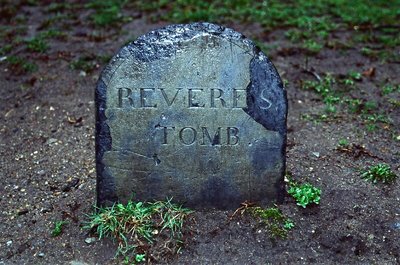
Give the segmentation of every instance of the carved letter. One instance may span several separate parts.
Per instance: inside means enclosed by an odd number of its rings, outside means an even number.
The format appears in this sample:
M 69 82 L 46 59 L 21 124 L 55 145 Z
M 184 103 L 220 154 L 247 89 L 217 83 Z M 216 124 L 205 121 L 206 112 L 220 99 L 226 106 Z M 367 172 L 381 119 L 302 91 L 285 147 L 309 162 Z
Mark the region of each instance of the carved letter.
M 162 88 L 160 88 L 162 94 L 168 106 L 171 106 L 175 100 L 178 94 L 181 89 L 182 88 L 177 88 L 177 90 L 174 96 L 171 101 L 169 100 L 167 95 L 164 89 Z
M 205 137 L 207 137 L 209 142 L 212 146 L 219 145 L 220 145 L 221 140 L 220 137 L 221 133 L 220 135 L 221 126 L 220 128 L 219 126 L 216 132 L 213 137 L 211 137 L 208 131 L 207 127 L 201 127 L 202 129 L 203 136 L 201 145 L 206 145 L 205 142 Z
M 200 108 L 206 106 L 203 104 L 204 105 L 200 105 L 200 103 L 198 101 L 194 102 L 192 101 L 197 97 L 193 94 L 197 91 L 197 92 L 202 91 L 204 90 L 202 89 L 187 89 L 189 90 L 188 95 L 189 105 L 188 103 L 189 108 Z
M 272 105 L 271 101 L 265 97 L 264 92 L 268 90 L 266 89 L 264 89 L 261 93 L 260 98 L 261 96 L 261 99 L 265 102 L 265 106 L 260 106 L 260 108 L 265 110 L 269 109 Z
M 128 106 L 133 107 L 134 107 L 134 103 L 132 97 L 132 90 L 129 88 L 118 88 L 118 108 L 123 108 L 124 99 L 127 99 L 129 103 L 128 102 Z M 127 92 L 125 96 L 123 96 L 123 91 L 121 90 L 126 90 L 126 92 Z
M 224 93 L 223 90 L 219 89 L 211 89 L 211 108 L 216 108 L 215 105 L 215 99 L 220 99 L 221 103 L 221 106 L 224 107 L 226 106 L 226 102 L 225 101 L 222 97 L 223 93 Z M 215 90 L 219 91 L 218 96 L 215 96 Z
M 239 134 L 239 129 L 235 127 L 227 127 L 227 145 L 237 145 L 239 141 L 238 132 Z M 233 140 L 232 142 L 230 141 Z
M 246 97 L 243 95 L 238 94 L 238 91 L 246 92 L 246 90 L 244 89 L 233 89 L 233 107 L 231 108 L 245 108 L 246 106 Z M 238 101 L 243 103 L 242 104 L 242 106 L 238 106 Z
M 181 129 L 179 133 L 179 138 L 182 144 L 183 143 L 185 145 L 189 145 L 193 144 L 196 140 L 197 133 L 195 129 L 191 127 L 185 127 Z M 191 131 L 192 136 L 190 138 L 192 139 L 187 139 L 188 137 L 184 137 L 184 132 L 187 131 Z
M 162 126 L 164 135 L 163 140 L 164 140 L 162 144 L 165 145 L 169 144 L 168 143 L 168 134 L 167 130 L 169 129 L 171 130 L 175 130 L 175 127 L 170 127 Z
M 150 91 L 154 92 L 155 90 L 155 88 L 140 88 L 140 106 L 143 108 L 156 108 L 157 106 L 157 104 L 151 105 L 148 103 L 149 100 L 146 97 L 146 91 Z M 148 104 L 150 105 L 146 105 L 147 102 Z

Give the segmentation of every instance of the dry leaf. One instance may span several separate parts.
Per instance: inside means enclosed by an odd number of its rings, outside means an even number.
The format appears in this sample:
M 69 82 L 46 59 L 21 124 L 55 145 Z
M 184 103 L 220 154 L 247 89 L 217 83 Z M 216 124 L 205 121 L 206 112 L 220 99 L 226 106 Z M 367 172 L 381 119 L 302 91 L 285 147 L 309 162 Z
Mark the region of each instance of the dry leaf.
M 373 77 L 375 74 L 375 69 L 376 68 L 372 67 L 368 69 L 364 71 L 363 71 L 362 75 L 366 77 Z

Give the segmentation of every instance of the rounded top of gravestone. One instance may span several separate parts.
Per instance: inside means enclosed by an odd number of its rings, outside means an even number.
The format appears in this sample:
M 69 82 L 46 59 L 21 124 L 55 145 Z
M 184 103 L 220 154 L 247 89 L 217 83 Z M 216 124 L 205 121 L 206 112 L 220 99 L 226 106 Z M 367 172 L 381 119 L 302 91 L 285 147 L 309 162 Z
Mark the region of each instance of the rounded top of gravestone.
M 267 129 L 277 131 L 286 136 L 287 101 L 286 94 L 283 84 L 275 67 L 265 54 L 252 41 L 233 29 L 206 22 L 200 22 L 196 23 L 169 25 L 163 28 L 151 31 L 123 47 L 113 58 L 103 71 L 99 81 L 108 84 L 116 71 L 123 61 L 129 58 L 138 63 L 148 63 L 162 59 L 172 57 L 186 49 L 193 49 L 194 45 L 185 45 L 199 38 L 203 38 L 207 40 L 199 44 L 204 47 L 195 47 L 209 53 L 216 52 L 220 52 L 217 47 L 221 41 L 225 40 L 232 45 L 236 45 L 252 58 L 249 65 L 250 77 L 250 82 L 247 92 L 247 106 L 243 109 L 253 118 Z M 218 38 L 220 41 L 214 41 L 213 38 Z M 99 84 L 97 90 L 102 90 Z M 268 89 L 269 95 L 264 95 Z M 276 103 L 272 106 L 269 102 Z

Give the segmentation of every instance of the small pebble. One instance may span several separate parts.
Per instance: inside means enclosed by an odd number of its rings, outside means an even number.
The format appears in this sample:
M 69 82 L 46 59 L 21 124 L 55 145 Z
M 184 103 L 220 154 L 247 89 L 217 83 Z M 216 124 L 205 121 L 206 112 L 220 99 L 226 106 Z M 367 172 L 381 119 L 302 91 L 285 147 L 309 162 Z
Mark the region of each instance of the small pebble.
M 89 265 L 89 264 L 79 261 L 72 261 L 68 264 L 71 265 Z
M 57 142 L 57 139 L 53 138 L 51 138 L 47 140 L 47 144 L 52 144 Z
M 312 152 L 313 155 L 318 158 L 320 157 L 320 153 L 318 152 Z
M 12 241 L 10 240 L 11 241 L 7 241 L 6 244 L 8 247 L 12 245 Z
M 45 255 L 45 254 L 41 252 L 41 253 L 38 254 L 38 257 L 44 257 Z
M 96 238 L 92 237 L 87 238 L 85 239 L 85 243 L 90 244 L 96 241 Z

